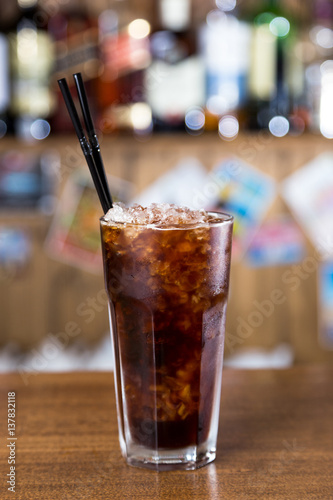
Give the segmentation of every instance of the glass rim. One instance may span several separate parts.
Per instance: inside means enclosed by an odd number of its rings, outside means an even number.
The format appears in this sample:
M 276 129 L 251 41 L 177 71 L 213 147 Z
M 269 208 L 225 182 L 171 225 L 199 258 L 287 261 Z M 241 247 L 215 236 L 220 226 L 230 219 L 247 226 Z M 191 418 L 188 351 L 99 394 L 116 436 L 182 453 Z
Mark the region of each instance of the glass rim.
M 161 226 L 153 223 L 149 224 L 126 222 L 122 222 L 110 220 L 106 220 L 104 214 L 99 220 L 100 224 L 113 225 L 138 227 L 150 229 L 156 229 L 160 230 L 167 229 L 169 230 L 174 229 L 191 229 L 203 227 L 207 226 L 216 226 L 226 224 L 230 224 L 234 222 L 234 216 L 231 215 L 224 212 L 212 211 L 207 211 L 207 214 L 210 215 L 216 216 L 217 221 L 211 220 L 204 223 L 178 224 L 170 224 Z M 223 218 L 223 220 L 220 219 Z

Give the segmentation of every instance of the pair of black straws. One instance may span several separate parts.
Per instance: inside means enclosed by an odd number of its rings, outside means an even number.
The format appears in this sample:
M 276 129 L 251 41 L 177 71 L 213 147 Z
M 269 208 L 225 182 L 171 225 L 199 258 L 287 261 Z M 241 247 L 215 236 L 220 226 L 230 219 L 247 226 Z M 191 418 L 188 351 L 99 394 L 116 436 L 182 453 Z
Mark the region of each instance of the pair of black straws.
M 59 86 L 76 133 L 78 138 L 98 195 L 104 212 L 104 214 L 112 207 L 113 203 L 106 176 L 100 149 L 98 138 L 96 134 L 90 111 L 81 73 L 76 73 L 73 75 L 77 91 L 84 121 L 88 136 L 87 140 L 72 97 L 65 77 L 57 81 Z

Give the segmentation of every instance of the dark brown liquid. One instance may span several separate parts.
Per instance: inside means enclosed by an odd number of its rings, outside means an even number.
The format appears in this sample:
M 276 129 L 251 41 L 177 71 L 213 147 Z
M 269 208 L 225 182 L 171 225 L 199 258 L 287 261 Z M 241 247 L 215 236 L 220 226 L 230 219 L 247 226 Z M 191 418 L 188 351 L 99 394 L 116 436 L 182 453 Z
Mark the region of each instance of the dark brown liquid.
M 106 283 L 110 299 L 117 357 L 120 365 L 118 376 L 118 393 L 124 396 L 123 412 L 133 441 L 150 448 L 180 448 L 200 444 L 207 439 L 212 413 L 212 399 L 221 369 L 223 354 L 224 321 L 228 284 L 231 235 L 232 225 L 220 224 L 193 229 L 141 229 L 130 226 L 114 227 L 103 224 L 102 229 L 103 248 L 105 263 Z M 225 253 L 221 253 L 221 249 L 226 247 Z

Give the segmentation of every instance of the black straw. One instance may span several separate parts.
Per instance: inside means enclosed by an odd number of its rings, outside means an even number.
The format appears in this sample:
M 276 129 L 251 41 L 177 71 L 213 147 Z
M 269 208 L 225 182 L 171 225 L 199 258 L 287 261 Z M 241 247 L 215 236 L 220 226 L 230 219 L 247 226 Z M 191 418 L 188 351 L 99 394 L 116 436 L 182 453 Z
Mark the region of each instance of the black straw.
M 88 102 L 82 77 L 81 73 L 76 73 L 73 75 L 77 90 L 81 108 L 91 148 L 96 167 L 99 173 L 100 178 L 103 184 L 104 190 L 109 203 L 112 207 L 112 198 L 109 189 L 102 158 L 98 138 L 95 130 L 90 111 Z
M 109 200 L 100 177 L 99 171 L 94 161 L 91 147 L 87 140 L 71 95 L 69 89 L 66 79 L 62 77 L 58 82 L 62 94 L 69 114 L 79 141 L 96 189 L 98 195 L 104 212 L 105 214 L 112 206 L 112 200 Z

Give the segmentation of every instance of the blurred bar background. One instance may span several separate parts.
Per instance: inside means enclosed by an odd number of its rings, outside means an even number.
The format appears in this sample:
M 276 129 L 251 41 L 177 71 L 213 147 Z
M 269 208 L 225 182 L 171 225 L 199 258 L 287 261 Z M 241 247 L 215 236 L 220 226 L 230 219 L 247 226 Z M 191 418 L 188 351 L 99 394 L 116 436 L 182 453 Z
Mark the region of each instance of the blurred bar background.
M 16 0 L 0 0 L 0 370 L 29 371 L 112 367 L 99 238 L 100 207 L 57 86 L 57 79 L 66 76 L 75 95 L 72 73 L 82 71 L 98 132 L 111 189 L 116 199 L 128 203 L 167 202 L 228 211 L 236 215 L 235 235 L 225 350 L 226 363 L 232 366 L 288 366 L 294 363 L 333 363 L 333 45 L 333 2 L 329 0 L 284 1 L 198 0 Z

